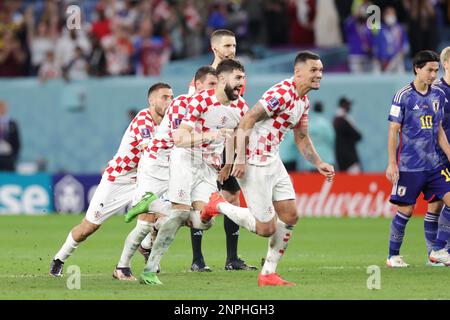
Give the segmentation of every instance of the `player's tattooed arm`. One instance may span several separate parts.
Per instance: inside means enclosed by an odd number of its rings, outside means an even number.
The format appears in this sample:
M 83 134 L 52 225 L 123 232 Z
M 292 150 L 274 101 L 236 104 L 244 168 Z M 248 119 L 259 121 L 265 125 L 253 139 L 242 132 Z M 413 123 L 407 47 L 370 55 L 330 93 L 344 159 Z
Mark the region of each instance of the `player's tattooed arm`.
M 442 122 L 440 122 L 439 125 L 438 137 L 438 141 L 439 145 L 446 155 L 450 162 L 450 146 L 444 130 L 442 126 Z
M 322 161 L 315 148 L 311 140 L 307 130 L 308 126 L 307 124 L 307 120 L 303 120 L 300 126 L 294 130 L 295 140 L 298 149 L 305 159 L 311 163 L 316 167 L 320 174 L 326 177 L 327 181 L 332 181 L 334 177 L 335 173 L 333 166 L 327 163 Z
M 317 167 L 318 164 L 322 162 L 310 138 L 308 131 L 307 126 L 301 125 L 300 127 L 294 130 L 295 136 L 295 140 L 297 147 L 299 151 L 303 156 L 306 160 Z
M 399 177 L 399 173 L 396 155 L 396 151 L 398 140 L 398 136 L 401 126 L 399 123 L 394 122 L 390 122 L 388 134 L 388 165 L 386 171 L 386 178 L 392 183 L 396 183 Z

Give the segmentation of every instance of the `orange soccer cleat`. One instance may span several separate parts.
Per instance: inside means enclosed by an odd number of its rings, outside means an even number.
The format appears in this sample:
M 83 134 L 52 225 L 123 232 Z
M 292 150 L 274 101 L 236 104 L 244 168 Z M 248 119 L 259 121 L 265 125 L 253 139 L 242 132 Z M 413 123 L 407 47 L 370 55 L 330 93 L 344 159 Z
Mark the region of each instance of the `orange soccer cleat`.
M 296 284 L 292 282 L 287 281 L 283 279 L 276 273 L 266 274 L 268 275 L 259 274 L 258 277 L 258 286 L 295 286 Z
M 203 208 L 201 211 L 200 215 L 201 219 L 203 222 L 207 222 L 211 220 L 214 217 L 220 214 L 218 207 L 218 203 L 219 204 L 226 201 L 225 200 L 222 195 L 218 192 L 215 192 L 211 194 L 209 201 Z

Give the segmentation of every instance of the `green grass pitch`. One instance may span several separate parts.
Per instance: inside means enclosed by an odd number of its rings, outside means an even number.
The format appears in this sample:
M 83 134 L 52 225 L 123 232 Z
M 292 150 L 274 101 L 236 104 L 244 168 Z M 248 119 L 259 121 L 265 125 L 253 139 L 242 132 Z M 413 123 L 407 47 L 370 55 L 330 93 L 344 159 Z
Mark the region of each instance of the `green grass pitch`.
M 301 218 L 295 229 L 287 251 L 277 270 L 286 279 L 297 283 L 297 287 L 269 287 L 259 288 L 256 283 L 258 271 L 223 271 L 225 256 L 225 238 L 222 218 L 218 217 L 215 226 L 204 234 L 203 250 L 206 261 L 214 271 L 210 273 L 188 273 L 191 261 L 191 248 L 188 228 L 181 228 L 175 240 L 162 262 L 162 272 L 159 277 L 164 286 L 148 286 L 114 280 L 111 275 L 120 254 L 125 237 L 135 224 L 123 224 L 123 217 L 117 215 L 106 222 L 99 231 L 82 244 L 65 265 L 65 272 L 70 265 L 79 265 L 81 272 L 81 290 L 69 290 L 66 285 L 67 275 L 61 279 L 48 276 L 49 261 L 62 244 L 71 228 L 81 220 L 81 215 L 50 215 L 46 216 L 0 216 L 0 299 L 175 299 L 368 299 L 449 299 L 448 268 L 425 267 L 426 257 L 422 218 L 413 218 L 408 225 L 402 252 L 411 267 L 407 269 L 387 269 L 384 265 L 386 257 L 390 219 L 330 218 Z M 260 266 L 261 258 L 266 254 L 267 240 L 241 229 L 239 253 L 248 263 Z M 381 270 L 381 290 L 367 290 L 368 265 L 379 265 Z M 137 254 L 133 260 L 133 270 L 136 276 L 143 270 L 143 257 Z

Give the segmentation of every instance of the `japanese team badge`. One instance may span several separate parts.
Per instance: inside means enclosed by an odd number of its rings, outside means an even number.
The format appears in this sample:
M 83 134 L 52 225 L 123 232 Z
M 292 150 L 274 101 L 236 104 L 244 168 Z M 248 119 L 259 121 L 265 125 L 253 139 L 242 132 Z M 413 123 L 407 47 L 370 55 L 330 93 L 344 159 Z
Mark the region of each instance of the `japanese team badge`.
M 406 194 L 407 187 L 403 186 L 399 186 L 397 190 L 397 192 L 398 196 L 402 197 L 403 196 Z
M 439 109 L 439 100 L 433 100 L 432 103 L 434 112 L 437 112 Z

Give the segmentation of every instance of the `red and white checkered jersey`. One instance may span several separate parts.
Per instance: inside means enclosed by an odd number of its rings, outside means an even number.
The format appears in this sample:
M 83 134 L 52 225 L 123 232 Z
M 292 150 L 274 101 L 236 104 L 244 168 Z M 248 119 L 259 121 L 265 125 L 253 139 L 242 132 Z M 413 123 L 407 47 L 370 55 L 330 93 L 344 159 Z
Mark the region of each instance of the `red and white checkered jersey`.
M 256 123 L 251 133 L 247 150 L 247 155 L 248 163 L 256 165 L 266 165 L 276 160 L 279 156 L 279 145 L 283 140 L 285 135 L 290 129 L 308 125 L 308 114 L 310 106 L 309 101 L 307 96 L 300 97 L 297 92 L 295 83 L 292 77 L 275 85 L 265 92 L 259 102 L 268 114 L 269 118 Z
M 171 150 L 173 146 L 173 141 L 172 132 L 178 127 L 185 115 L 187 110 L 187 107 L 191 97 L 187 95 L 180 95 L 174 99 L 168 108 L 160 124 L 156 129 L 153 138 L 145 150 L 143 157 L 148 157 L 157 161 L 158 165 L 163 166 L 169 166 L 169 159 Z
M 147 108 L 140 111 L 131 122 L 126 130 L 116 155 L 109 162 L 104 173 L 109 181 L 114 181 L 119 177 L 132 171 L 136 171 L 143 150 L 143 146 L 150 142 L 156 127 L 151 117 L 149 109 Z
M 224 128 L 231 129 L 235 129 L 244 115 L 249 109 L 247 103 L 240 95 L 238 99 L 231 102 L 230 105 L 222 105 L 216 97 L 214 89 L 200 91 L 198 94 L 193 95 L 188 105 L 187 113 L 181 123 L 193 127 L 196 133 L 202 133 L 210 131 L 216 131 Z M 186 148 L 193 156 L 197 157 L 201 156 L 204 161 L 209 165 L 215 168 L 220 168 L 222 161 L 222 155 L 225 139 L 220 139 L 192 148 Z

